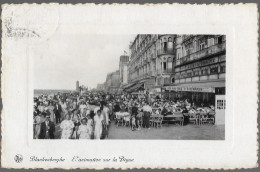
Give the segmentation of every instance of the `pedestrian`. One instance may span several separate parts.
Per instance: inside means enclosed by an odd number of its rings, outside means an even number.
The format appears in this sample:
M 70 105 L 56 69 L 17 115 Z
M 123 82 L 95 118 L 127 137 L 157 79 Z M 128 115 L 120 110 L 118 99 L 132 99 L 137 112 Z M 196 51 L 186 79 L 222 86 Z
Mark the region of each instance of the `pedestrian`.
M 140 119 L 137 119 L 138 112 L 137 103 L 133 103 L 133 105 L 131 109 L 131 122 L 130 120 L 131 126 L 134 124 L 136 126 L 138 126 L 138 120 Z M 132 122 L 133 118 L 135 122 L 133 124 L 133 120 Z
M 54 108 L 53 103 L 50 101 L 49 103 L 48 110 L 50 114 L 50 120 L 53 122 L 57 122 L 55 121 Z
M 56 120 L 56 124 L 59 124 L 61 121 L 61 114 L 62 110 L 61 105 L 57 102 L 56 102 L 54 110 L 54 112 Z
M 87 124 L 87 120 L 88 119 L 84 118 L 82 119 L 81 120 L 81 124 L 78 129 L 77 134 L 79 139 L 90 139 L 91 137 L 92 132 L 88 125 Z
M 54 139 L 55 126 L 53 122 L 51 121 L 50 120 L 50 115 L 45 114 L 47 113 L 42 113 L 42 116 L 44 120 L 41 124 L 40 126 L 40 130 L 38 138 L 41 139 Z
M 146 128 L 150 129 L 150 123 L 149 125 L 150 121 L 150 116 L 152 112 L 152 109 L 146 101 L 145 104 L 142 109 L 143 109 L 144 115 L 143 122 L 144 128 Z
M 104 119 L 103 120 L 103 115 L 101 115 L 101 111 L 99 110 L 98 110 L 96 115 L 94 117 L 94 135 L 95 139 L 100 139 L 101 137 L 102 131 L 102 127 Z
M 74 124 L 72 120 L 70 120 L 70 116 L 68 114 L 64 117 L 66 118 L 61 122 L 60 128 L 62 129 L 61 139 L 71 139 L 72 134 L 74 126 Z
M 75 109 L 72 113 L 71 118 L 72 122 L 73 120 L 74 126 L 72 136 L 72 138 L 75 133 L 75 139 L 77 136 L 77 131 L 80 124 L 80 118 L 78 112 L 79 111 Z

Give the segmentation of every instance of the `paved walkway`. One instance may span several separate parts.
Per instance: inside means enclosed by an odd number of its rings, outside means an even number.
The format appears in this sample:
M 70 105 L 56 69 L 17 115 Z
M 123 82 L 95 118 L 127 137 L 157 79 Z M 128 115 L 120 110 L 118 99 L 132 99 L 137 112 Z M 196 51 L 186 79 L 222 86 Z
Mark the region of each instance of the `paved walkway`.
M 162 128 L 157 128 L 145 129 L 143 128 L 140 130 L 131 131 L 130 127 L 123 127 L 121 126 L 117 128 L 113 121 L 110 127 L 110 129 L 108 139 L 160 139 L 165 140 L 163 139 L 182 140 L 224 140 L 225 138 L 225 126 L 223 125 L 218 125 L 206 124 L 199 126 L 192 124 L 187 125 L 185 126 L 181 126 L 177 124 L 173 124 L 165 125 L 164 124 Z
M 158 128 L 144 129 L 132 131 L 130 127 L 121 127 L 123 126 L 118 127 L 114 124 L 113 120 L 109 130 L 109 135 L 107 139 L 131 139 L 129 140 L 136 139 L 158 139 L 163 140 L 167 139 L 178 140 L 224 140 L 225 138 L 225 126 L 223 125 L 217 125 L 207 124 L 199 126 L 192 124 L 187 125 L 185 126 L 181 126 L 177 124 L 169 124 L 168 127 L 165 123 L 162 128 Z M 58 139 L 60 138 L 61 132 L 59 125 L 56 126 L 55 138 Z

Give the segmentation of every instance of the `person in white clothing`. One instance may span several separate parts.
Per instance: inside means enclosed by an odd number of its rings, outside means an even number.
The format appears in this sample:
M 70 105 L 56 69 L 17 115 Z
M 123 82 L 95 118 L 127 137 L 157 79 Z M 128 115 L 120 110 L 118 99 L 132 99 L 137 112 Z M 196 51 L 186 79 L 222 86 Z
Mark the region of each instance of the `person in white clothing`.
M 96 139 L 100 139 L 102 134 L 102 127 L 104 119 L 103 120 L 103 115 L 101 115 L 101 111 L 99 110 L 97 110 L 97 113 L 94 117 L 94 138 Z

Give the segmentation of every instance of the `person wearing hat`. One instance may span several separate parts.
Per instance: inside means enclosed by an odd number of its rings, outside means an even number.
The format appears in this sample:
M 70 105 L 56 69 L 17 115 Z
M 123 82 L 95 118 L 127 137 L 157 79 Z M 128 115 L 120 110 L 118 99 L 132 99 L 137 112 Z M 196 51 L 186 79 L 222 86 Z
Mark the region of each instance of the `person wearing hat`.
M 46 113 L 42 113 L 43 122 L 41 124 L 40 128 L 40 132 L 38 136 L 38 139 L 54 139 L 55 126 L 53 122 L 51 121 L 50 120 L 50 115 Z

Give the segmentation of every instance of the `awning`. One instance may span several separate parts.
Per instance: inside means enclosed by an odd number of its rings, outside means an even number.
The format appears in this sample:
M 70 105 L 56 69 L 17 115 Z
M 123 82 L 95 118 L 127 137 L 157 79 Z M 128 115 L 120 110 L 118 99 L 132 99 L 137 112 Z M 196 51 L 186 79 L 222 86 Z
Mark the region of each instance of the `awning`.
M 169 86 L 163 87 L 167 90 L 174 91 L 180 91 L 197 92 L 206 92 L 215 93 L 215 88 L 225 87 L 225 81 L 220 81 L 222 82 L 209 82 L 197 83 L 193 83 L 181 84 L 174 86 Z
M 127 89 L 136 84 L 137 83 L 131 83 L 126 85 L 125 86 L 124 84 L 123 89 Z
M 135 85 L 126 91 L 131 92 L 132 92 L 140 90 L 144 90 L 144 84 L 143 83 L 139 83 Z

